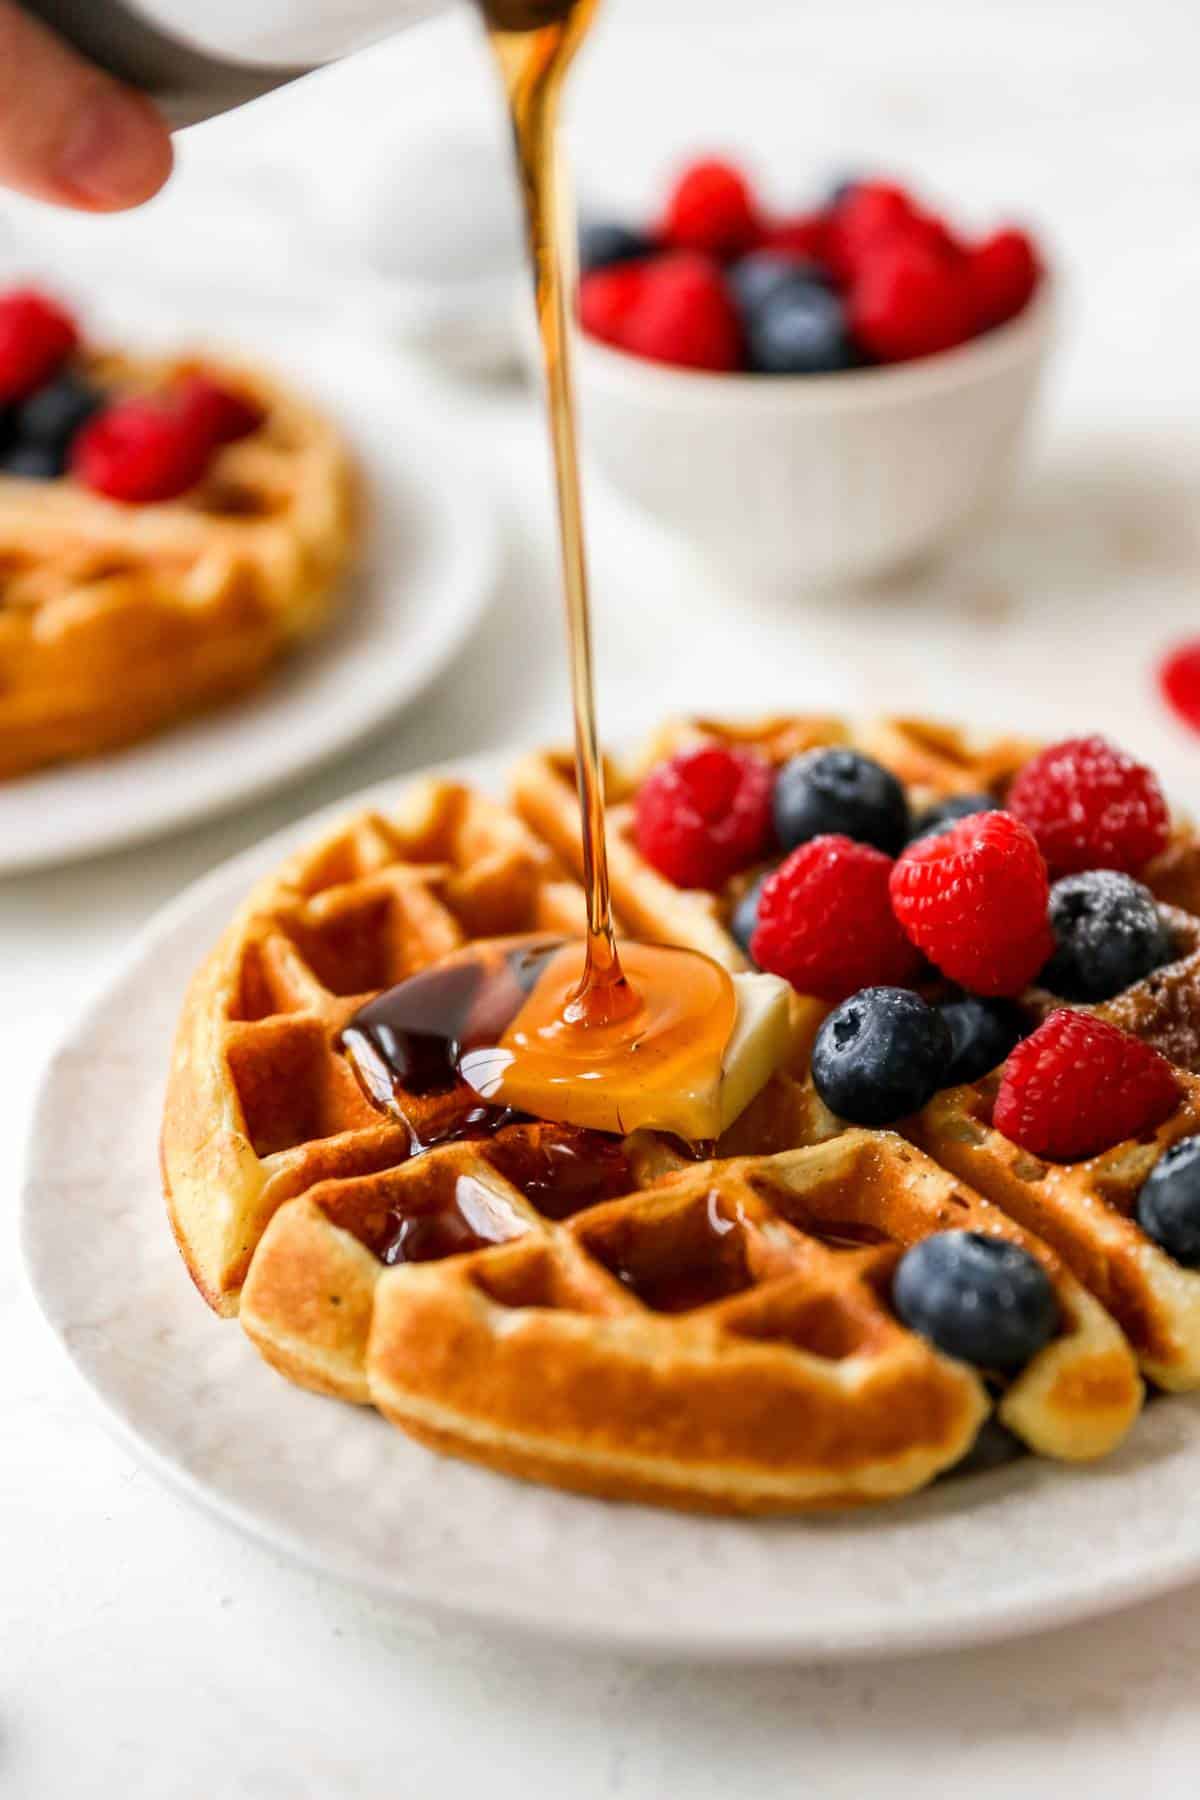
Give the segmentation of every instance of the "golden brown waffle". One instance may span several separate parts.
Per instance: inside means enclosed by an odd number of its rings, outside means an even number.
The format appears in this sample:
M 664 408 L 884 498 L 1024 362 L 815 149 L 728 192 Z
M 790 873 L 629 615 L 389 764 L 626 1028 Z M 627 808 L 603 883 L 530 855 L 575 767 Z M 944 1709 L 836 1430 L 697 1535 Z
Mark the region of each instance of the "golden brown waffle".
M 542 929 L 580 935 L 584 924 L 583 895 L 543 845 L 502 808 L 458 785 L 431 781 L 414 786 L 392 818 L 361 814 L 288 862 L 255 890 L 191 986 L 175 1045 L 163 1132 L 164 1173 L 176 1236 L 198 1287 L 219 1311 L 235 1311 L 242 1281 L 263 1229 L 280 1202 L 327 1178 L 379 1172 L 409 1155 L 409 1132 L 370 1106 L 334 1040 L 362 1001 L 476 938 Z
M 530 1123 L 409 1155 L 459 1119 L 455 1095 L 408 1103 L 404 1124 L 368 1103 L 337 1043 L 342 1026 L 367 998 L 475 938 L 543 930 L 581 933 L 583 895 L 558 858 L 518 817 L 462 787 L 433 781 L 414 788 L 394 816 L 362 815 L 295 858 L 253 892 L 190 989 L 173 1057 L 163 1131 L 163 1169 L 174 1228 L 196 1282 L 217 1311 L 236 1312 L 265 1357 L 302 1384 L 375 1405 L 423 1439 L 515 1472 L 590 1491 L 721 1510 L 781 1510 L 906 1492 L 962 1458 L 990 1402 L 980 1375 L 902 1328 L 888 1306 L 889 1276 L 903 1245 L 950 1226 L 1021 1235 L 995 1208 L 891 1134 L 844 1132 L 804 1081 L 781 1071 L 718 1146 L 718 1161 L 698 1167 L 654 1135 L 620 1141 Z M 1141 1400 L 1133 1360 L 1118 1330 L 1045 1246 L 1030 1244 L 1055 1283 L 1065 1328 L 1000 1398 L 1002 1420 L 1040 1452 L 1065 1458 L 1101 1454 L 1124 1433 Z
M 1051 1244 L 1124 1329 L 1147 1374 L 1163 1388 L 1182 1390 L 1200 1387 L 1200 1272 L 1184 1268 L 1146 1236 L 1133 1216 L 1138 1192 L 1168 1145 L 1200 1130 L 1200 1078 L 1181 1074 L 1182 1104 L 1157 1131 L 1074 1165 L 1057 1165 L 1023 1150 L 992 1128 L 990 1120 L 998 1079 L 941 1092 L 906 1130 L 935 1160 L 985 1194 L 1013 1218 Z
M 255 1255 L 243 1296 L 242 1321 L 264 1354 L 296 1381 L 374 1405 L 421 1440 L 506 1471 L 589 1492 L 722 1511 L 769 1511 L 870 1499 L 911 1490 L 963 1457 L 990 1405 L 982 1379 L 903 1328 L 886 1300 L 900 1248 L 953 1224 L 1022 1241 L 1045 1265 L 1057 1290 L 1065 1327 L 1002 1396 L 1002 1420 L 1041 1452 L 1075 1459 L 1106 1451 L 1126 1431 L 1141 1401 L 1129 1350 L 1111 1322 L 1046 1249 L 891 1134 L 853 1133 L 805 1151 L 693 1166 L 606 1203 L 624 1156 L 637 1154 L 616 1147 L 597 1170 L 589 1205 L 544 1180 L 545 1149 L 526 1138 L 442 1147 L 378 1178 L 323 1182 L 278 1210 Z M 427 1259 L 386 1267 L 379 1257 L 403 1229 L 425 1230 Z
M 307 403 L 256 370 L 185 358 L 164 363 L 106 356 L 93 365 L 97 381 L 125 391 L 154 388 L 202 370 L 257 401 L 266 420 L 253 434 L 218 451 L 202 483 L 175 501 L 128 506 L 89 492 L 72 480 L 32 481 L 0 476 L 0 777 L 129 742 L 181 715 L 232 696 L 253 684 L 280 654 L 323 624 L 357 539 L 354 481 L 348 453 L 329 422 Z

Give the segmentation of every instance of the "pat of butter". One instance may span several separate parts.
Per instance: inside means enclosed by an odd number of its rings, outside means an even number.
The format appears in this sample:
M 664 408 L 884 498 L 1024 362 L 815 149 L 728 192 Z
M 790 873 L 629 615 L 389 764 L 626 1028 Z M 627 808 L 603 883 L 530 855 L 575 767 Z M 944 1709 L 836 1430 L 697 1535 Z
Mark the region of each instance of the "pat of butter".
M 728 1129 L 798 1046 L 798 1011 L 790 984 L 766 973 L 721 974 L 733 986 L 733 1024 L 723 1047 L 706 1045 L 701 1029 L 685 1034 L 669 1055 L 654 1056 L 636 1041 L 624 1047 L 610 1045 L 605 1057 L 592 1064 L 550 1063 L 498 1049 L 467 1053 L 460 1066 L 465 1079 L 488 1101 L 513 1107 L 548 1121 L 626 1135 L 640 1129 L 671 1133 L 697 1146 L 711 1143 Z
M 729 1128 L 788 1058 L 794 1041 L 793 992 L 789 983 L 768 973 L 741 973 L 733 976 L 737 1000 L 737 1016 L 734 1030 L 724 1055 L 719 1082 L 711 1102 L 714 1128 L 697 1136 L 716 1138 Z

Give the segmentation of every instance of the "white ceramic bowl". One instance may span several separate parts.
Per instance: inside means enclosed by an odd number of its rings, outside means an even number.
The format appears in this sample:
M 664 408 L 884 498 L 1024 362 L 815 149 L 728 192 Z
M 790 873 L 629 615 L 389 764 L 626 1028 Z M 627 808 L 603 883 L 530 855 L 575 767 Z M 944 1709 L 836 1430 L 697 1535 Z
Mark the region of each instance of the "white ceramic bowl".
M 1014 474 L 1051 340 L 1053 292 L 1045 279 L 1039 294 L 1018 319 L 961 347 L 911 363 L 824 376 L 715 375 L 673 368 L 633 357 L 579 334 L 577 363 L 583 437 L 589 454 L 621 491 L 739 575 L 784 585 L 841 583 L 883 576 L 938 553 L 967 531 L 1003 492 Z

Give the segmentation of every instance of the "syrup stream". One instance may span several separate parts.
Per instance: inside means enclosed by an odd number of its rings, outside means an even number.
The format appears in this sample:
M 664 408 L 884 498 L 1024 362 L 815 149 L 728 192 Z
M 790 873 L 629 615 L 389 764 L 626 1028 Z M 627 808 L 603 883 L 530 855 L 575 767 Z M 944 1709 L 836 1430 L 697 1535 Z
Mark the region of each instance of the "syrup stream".
M 575 288 L 575 230 L 557 138 L 561 87 L 572 58 L 590 26 L 599 0 L 480 0 L 508 98 L 527 219 L 556 483 L 573 701 L 588 930 L 583 948 L 532 937 L 481 942 L 374 998 L 347 1023 L 340 1040 L 371 1103 L 404 1119 L 415 1152 L 453 1136 L 501 1134 L 504 1126 L 544 1118 L 583 1136 L 580 1160 L 599 1162 L 600 1132 L 620 1136 L 643 1127 L 673 1133 L 696 1145 L 712 1136 L 713 1099 L 737 1020 L 737 998 L 729 973 L 699 953 L 660 945 L 628 944 L 625 957 L 635 979 L 628 981 L 615 945 L 605 839 L 603 771 L 598 746 L 584 534 L 574 426 L 569 314 Z
M 605 1025 L 633 1017 L 639 1004 L 622 971 L 614 938 L 604 824 L 604 789 L 595 706 L 592 644 L 583 519 L 574 422 L 574 394 L 570 338 L 570 303 L 575 290 L 576 242 L 568 179 L 558 138 L 559 104 L 565 74 L 593 19 L 599 0 L 524 0 L 482 0 L 491 42 L 505 84 L 518 160 L 532 263 L 558 505 L 561 565 L 566 605 L 588 925 L 584 975 L 564 1014 L 568 1024 Z

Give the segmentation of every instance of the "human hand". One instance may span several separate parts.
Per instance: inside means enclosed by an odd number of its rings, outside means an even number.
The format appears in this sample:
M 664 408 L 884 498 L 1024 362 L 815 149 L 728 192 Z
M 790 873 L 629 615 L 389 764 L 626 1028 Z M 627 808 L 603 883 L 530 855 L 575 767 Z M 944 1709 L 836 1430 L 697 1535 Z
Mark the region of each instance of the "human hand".
M 173 156 L 168 129 L 149 100 L 86 63 L 56 35 L 9 0 L 0 0 L 0 184 L 55 204 L 103 213 L 138 205 L 158 191 L 171 171 Z

